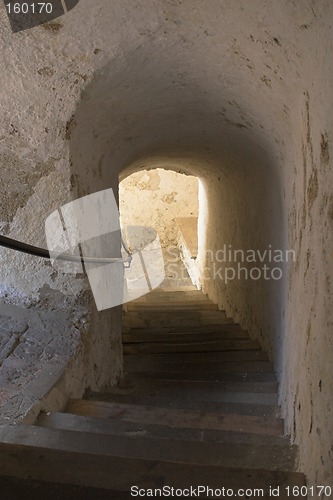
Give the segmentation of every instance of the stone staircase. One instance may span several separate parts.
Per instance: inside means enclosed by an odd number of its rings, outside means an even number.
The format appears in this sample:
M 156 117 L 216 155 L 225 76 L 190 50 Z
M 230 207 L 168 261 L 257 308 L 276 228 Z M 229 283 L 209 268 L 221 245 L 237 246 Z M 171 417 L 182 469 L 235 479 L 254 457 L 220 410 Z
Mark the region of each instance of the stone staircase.
M 3 464 L 1 474 L 12 476 L 15 469 L 17 477 L 31 480 L 30 488 L 37 488 L 34 498 L 47 494 L 48 498 L 89 498 L 104 499 L 130 498 L 131 485 L 146 489 L 169 487 L 180 488 L 206 486 L 214 490 L 230 488 L 236 497 L 239 489 L 248 490 L 244 498 L 252 498 L 251 490 L 263 490 L 262 498 L 271 498 L 269 488 L 280 488 L 279 499 L 289 498 L 285 487 L 305 485 L 304 475 L 294 471 L 298 452 L 283 435 L 283 425 L 277 404 L 277 383 L 272 364 L 257 342 L 222 312 L 200 292 L 190 287 L 158 290 L 128 305 L 123 324 L 123 344 L 125 359 L 125 374 L 118 386 L 103 393 L 87 393 L 84 400 L 70 400 L 64 412 L 40 415 L 35 425 L 11 427 L 0 431 L 0 449 Z M 199 498 L 220 498 L 204 491 Z

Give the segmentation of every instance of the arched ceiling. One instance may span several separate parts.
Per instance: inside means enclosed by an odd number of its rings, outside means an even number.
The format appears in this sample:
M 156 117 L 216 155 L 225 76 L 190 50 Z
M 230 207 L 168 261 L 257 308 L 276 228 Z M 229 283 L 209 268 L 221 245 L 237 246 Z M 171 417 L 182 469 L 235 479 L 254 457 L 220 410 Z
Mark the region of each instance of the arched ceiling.
M 134 160 L 154 154 L 188 155 L 219 159 L 220 165 L 222 157 L 224 164 L 246 163 L 267 155 L 273 165 L 278 145 L 291 122 L 287 112 L 290 96 L 276 76 L 278 91 L 273 92 L 254 70 L 244 76 L 242 65 L 223 52 L 223 46 L 219 57 L 208 59 L 207 54 L 194 52 L 192 46 L 180 54 L 178 43 L 173 43 L 167 47 L 158 40 L 154 43 L 144 44 L 127 54 L 125 60 L 112 62 L 96 74 L 91 84 L 87 87 L 71 124 L 73 149 L 80 149 L 82 158 L 90 158 L 91 166 L 103 160 L 105 167 L 120 171 Z
M 133 162 L 154 155 L 202 157 L 224 166 L 237 165 L 246 168 L 259 162 L 275 167 L 293 131 L 293 120 L 297 119 L 302 105 L 302 89 L 308 69 L 305 64 L 307 47 L 312 43 L 312 29 L 319 22 L 309 2 L 300 8 L 295 2 L 237 1 L 173 1 L 136 2 L 132 11 L 128 2 L 115 3 L 111 25 L 114 29 L 107 32 L 105 18 L 99 27 L 98 40 L 105 45 L 105 40 L 124 42 L 120 57 L 113 58 L 97 71 L 84 92 L 71 124 L 74 161 L 80 149 L 80 164 L 87 162 L 100 168 L 119 172 Z M 121 20 L 121 27 L 115 30 L 115 19 Z M 126 41 L 122 38 L 125 27 L 128 31 Z M 145 18 L 145 30 L 141 25 Z

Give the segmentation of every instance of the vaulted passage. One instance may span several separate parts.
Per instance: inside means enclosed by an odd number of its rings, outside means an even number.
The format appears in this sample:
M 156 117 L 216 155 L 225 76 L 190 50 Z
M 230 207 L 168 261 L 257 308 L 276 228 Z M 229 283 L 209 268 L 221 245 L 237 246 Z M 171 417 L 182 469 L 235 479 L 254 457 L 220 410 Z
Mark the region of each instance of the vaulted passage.
M 165 233 L 165 246 L 173 239 L 189 273 L 198 299 L 185 314 L 174 310 L 173 298 L 163 296 L 171 310 L 154 312 L 156 291 L 136 303 L 98 311 L 85 272 L 50 264 L 36 257 L 1 249 L 1 391 L 1 424 L 35 424 L 40 413 L 72 411 L 70 399 L 81 400 L 84 394 L 108 391 L 115 399 L 105 403 L 106 413 L 123 398 L 136 399 L 143 408 L 151 389 L 159 402 L 174 389 L 179 398 L 193 407 L 176 407 L 177 411 L 194 412 L 211 395 L 221 418 L 227 405 L 236 422 L 250 421 L 246 412 L 263 404 L 268 412 L 253 434 L 259 435 L 270 417 L 269 434 L 280 424 L 278 435 L 269 438 L 266 480 L 279 476 L 282 484 L 302 482 L 304 473 L 310 486 L 333 486 L 332 363 L 333 198 L 332 151 L 332 29 L 333 5 L 329 0 L 272 2 L 239 0 L 93 0 L 80 0 L 77 6 L 59 21 L 13 35 L 5 18 L 1 20 L 2 86 L 1 157 L 2 179 L 1 232 L 8 237 L 46 248 L 45 220 L 70 202 L 112 189 L 122 217 L 126 214 L 138 221 L 142 206 L 123 206 L 123 184 L 135 178 L 131 189 L 158 185 L 159 172 L 198 178 L 197 206 L 193 213 L 177 213 L 191 187 L 176 189 L 164 199 L 177 226 L 177 236 Z M 231 457 L 236 449 L 248 450 L 253 441 L 252 430 L 206 428 L 209 417 L 202 429 L 208 441 L 216 439 L 215 457 L 223 455 L 221 466 L 237 468 Z M 35 446 L 34 433 L 57 433 L 40 426 L 35 430 L 10 427 L 2 433 L 2 441 Z M 203 318 L 216 313 L 221 318 L 231 318 L 236 325 L 218 332 L 207 331 Z M 193 316 L 202 335 L 193 331 L 187 342 L 195 352 L 177 352 Z M 196 217 L 197 247 L 189 241 L 191 222 L 176 219 Z M 131 380 L 132 388 L 111 391 L 120 380 Z M 132 430 L 116 419 L 113 435 Z M 148 426 L 162 425 L 158 439 L 165 439 L 167 423 L 147 422 Z M 179 431 L 180 441 L 196 435 L 192 429 Z M 258 462 L 267 437 L 256 440 Z M 60 473 L 56 481 L 77 485 L 78 477 L 61 481 Z M 35 476 L 22 467 L 20 477 Z M 84 408 L 100 407 L 90 399 Z M 260 353 L 258 361 L 250 361 L 254 351 Z M 69 461 L 75 448 L 63 452 Z M 113 462 L 116 478 L 121 462 Z M 131 332 L 123 331 L 132 317 Z M 217 377 L 216 387 L 210 386 L 212 376 Z M 233 349 L 243 342 L 249 349 Z M 99 455 L 95 465 L 107 463 Z M 70 424 L 70 413 L 60 419 Z M 104 253 L 102 241 L 97 253 Z M 100 484 L 87 481 L 85 487 Z M 161 228 L 158 215 L 153 221 Z M 52 415 L 49 424 L 59 421 Z M 140 419 L 147 416 L 141 408 Z M 226 393 L 231 400 L 222 401 Z

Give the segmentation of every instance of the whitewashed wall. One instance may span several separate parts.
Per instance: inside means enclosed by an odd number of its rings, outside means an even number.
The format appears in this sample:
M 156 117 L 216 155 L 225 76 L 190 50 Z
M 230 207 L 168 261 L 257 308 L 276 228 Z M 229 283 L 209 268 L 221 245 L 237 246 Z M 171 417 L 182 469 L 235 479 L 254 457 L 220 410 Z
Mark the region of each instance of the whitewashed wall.
M 175 221 L 176 217 L 198 217 L 198 179 L 194 177 L 168 170 L 154 169 L 135 173 L 124 179 L 119 185 L 119 195 L 121 222 L 124 226 L 146 226 L 154 228 L 157 232 L 163 248 L 177 245 L 177 225 Z

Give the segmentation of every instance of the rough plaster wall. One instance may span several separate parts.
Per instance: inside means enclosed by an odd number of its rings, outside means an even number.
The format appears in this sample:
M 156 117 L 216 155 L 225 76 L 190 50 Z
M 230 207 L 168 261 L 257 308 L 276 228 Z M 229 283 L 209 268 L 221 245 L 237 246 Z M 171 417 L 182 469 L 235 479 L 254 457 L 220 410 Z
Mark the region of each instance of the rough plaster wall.
M 252 0 L 182 0 L 81 0 L 76 8 L 56 23 L 12 36 L 3 11 L 1 25 L 1 142 L 9 176 L 5 177 L 9 205 L 1 214 L 1 224 L 8 234 L 33 243 L 43 243 L 42 220 L 57 207 L 73 197 L 108 187 L 117 188 L 119 175 L 154 167 L 171 168 L 201 177 L 206 187 L 206 215 L 212 225 L 207 230 L 207 248 L 232 239 L 232 243 L 263 247 L 270 241 L 298 251 L 297 264 L 288 266 L 286 279 L 276 290 L 261 288 L 255 283 L 239 284 L 226 290 L 222 282 L 210 287 L 210 294 L 248 327 L 252 335 L 258 335 L 274 355 L 281 380 L 281 400 L 288 430 L 301 446 L 300 465 L 308 475 L 309 484 L 332 484 L 332 387 L 332 260 L 332 87 L 332 4 L 329 0 L 280 1 Z M 70 297 L 84 286 L 81 277 L 54 276 L 52 269 L 24 256 L 19 273 L 11 273 L 13 257 L 3 252 L 5 263 L 0 274 L 10 301 L 37 299 L 44 283 Z
M 278 357 L 281 347 L 280 333 L 283 327 L 282 320 L 283 294 L 283 280 L 252 280 L 249 274 L 252 268 L 262 269 L 263 263 L 258 259 L 255 263 L 243 261 L 240 255 L 234 255 L 234 251 L 245 249 L 264 252 L 268 248 L 278 249 L 283 248 L 280 229 L 283 222 L 280 216 L 281 211 L 280 186 L 273 170 L 270 174 L 270 179 L 265 178 L 266 164 L 261 166 L 258 159 L 244 172 L 235 167 L 221 173 L 218 178 L 207 179 L 204 188 L 207 197 L 206 206 L 206 216 L 205 243 L 200 246 L 198 258 L 198 266 L 202 271 L 202 289 L 235 320 L 248 329 L 251 334 L 257 338 L 273 359 Z M 271 265 L 266 258 L 265 263 L 272 269 L 282 264 L 273 262 Z M 237 278 L 227 281 L 234 269 Z M 242 269 L 238 275 L 238 266 Z M 229 249 L 232 253 L 229 257 Z
M 332 33 L 323 29 L 312 39 L 317 48 L 318 68 L 314 71 L 315 59 L 308 60 L 305 76 L 314 83 L 304 90 L 299 99 L 294 125 L 296 148 L 288 147 L 285 158 L 287 162 L 293 164 L 294 170 L 285 171 L 285 195 L 288 202 L 288 244 L 296 249 L 298 258 L 296 264 L 290 268 L 285 311 L 287 328 L 285 332 L 281 392 L 283 406 L 287 419 L 289 432 L 302 448 L 301 467 L 308 467 L 307 457 L 312 457 L 311 478 L 314 483 L 333 484 L 333 451 L 332 400 L 333 374 L 332 370 L 333 340 L 332 290 L 333 276 L 333 214 L 332 141 L 333 121 L 332 117 L 333 95 L 331 83 L 332 68 Z M 289 400 L 292 393 L 295 400 Z
M 63 25 L 60 20 L 33 30 L 13 35 L 10 30 L 4 9 L 1 5 L 1 30 L 2 72 L 0 137 L 1 143 L 1 170 L 3 183 L 0 222 L 2 234 L 31 244 L 45 247 L 44 222 L 52 212 L 78 196 L 79 190 L 71 174 L 68 129 L 76 105 L 87 82 L 95 70 L 94 65 L 98 56 L 94 40 L 90 40 L 82 51 L 79 33 L 75 27 L 69 37 L 61 38 Z M 48 372 L 51 361 L 45 364 L 44 356 L 35 363 L 31 361 L 23 338 L 5 363 L 1 370 L 1 387 L 10 394 L 11 405 L 4 399 L 1 403 L 1 410 L 6 417 L 16 420 L 38 410 L 40 400 L 45 396 L 47 403 L 44 408 L 61 408 L 69 394 L 81 396 L 86 387 L 100 388 L 116 381 L 121 373 L 122 353 L 120 335 L 121 310 L 107 311 L 108 316 L 97 313 L 90 294 L 90 304 L 85 311 L 87 323 L 74 338 L 71 332 L 82 298 L 89 286 L 83 275 L 65 274 L 52 268 L 50 264 L 40 259 L 0 249 L 0 297 L 5 304 L 17 306 L 12 316 L 20 315 L 21 307 L 34 308 L 44 300 L 43 290 L 48 289 L 51 301 L 52 296 L 58 300 L 50 315 L 44 312 L 42 325 L 45 332 L 52 332 L 55 351 L 57 373 L 61 378 L 49 380 Z M 37 358 L 44 349 L 47 359 L 50 348 L 47 334 L 34 343 Z M 45 383 L 27 395 L 26 385 L 35 377 L 39 380 L 45 378 Z M 14 372 L 18 362 L 24 372 L 24 383 L 20 384 Z M 59 392 L 51 388 L 59 384 L 67 390 Z M 89 191 L 93 192 L 99 189 L 92 180 Z M 67 330 L 63 326 L 63 314 L 68 318 Z M 62 370 L 67 373 L 62 377 Z
M 122 181 L 119 187 L 120 213 L 121 221 L 124 226 L 148 226 L 154 228 L 157 232 L 163 248 L 177 245 L 177 226 L 175 221 L 176 217 L 198 217 L 198 181 L 195 177 L 159 169 L 148 171 L 141 171 L 133 174 Z

